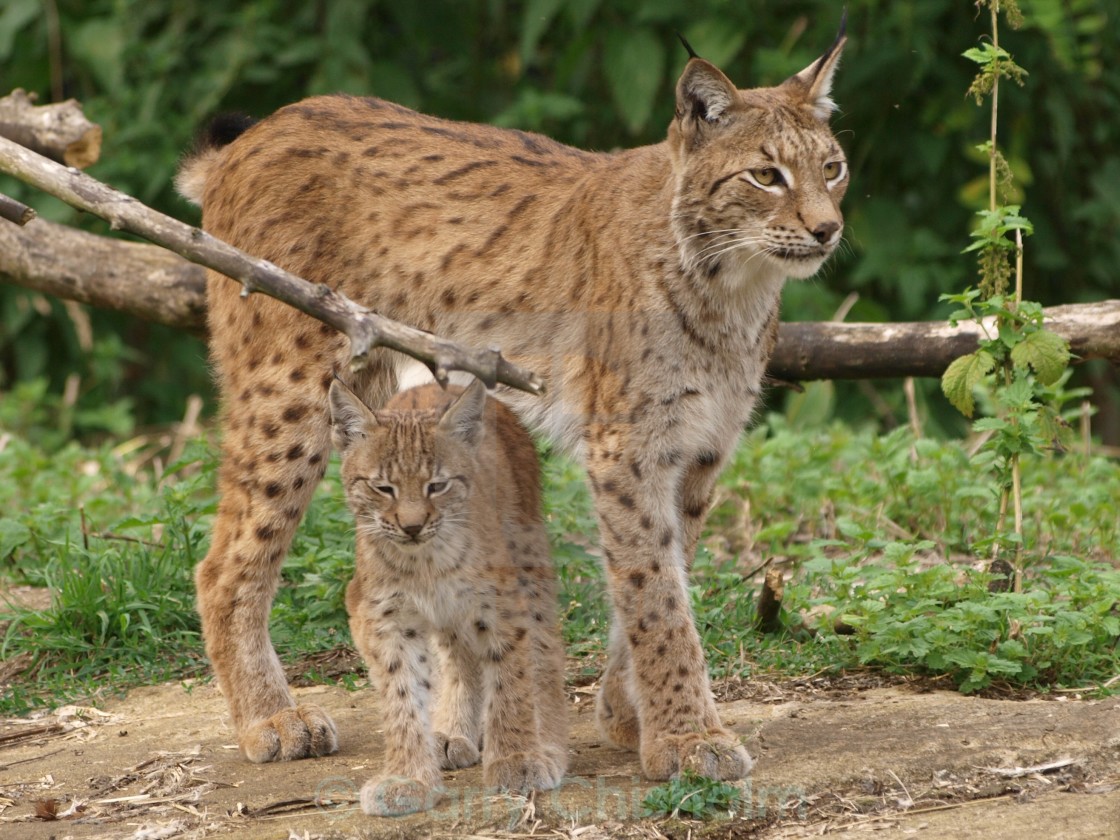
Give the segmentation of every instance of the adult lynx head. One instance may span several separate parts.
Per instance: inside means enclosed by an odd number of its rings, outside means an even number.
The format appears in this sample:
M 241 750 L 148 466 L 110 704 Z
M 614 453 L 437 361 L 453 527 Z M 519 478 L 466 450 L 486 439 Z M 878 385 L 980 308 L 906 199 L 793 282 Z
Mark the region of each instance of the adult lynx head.
M 676 180 L 672 222 L 684 265 L 714 276 L 742 277 L 742 272 L 721 272 L 731 264 L 760 269 L 767 266 L 782 277 L 805 278 L 816 272 L 841 240 L 843 221 L 839 205 L 849 182 L 845 158 L 826 121 L 835 108 L 829 93 L 845 38 L 842 30 L 836 42 L 821 58 L 777 87 L 738 90 L 718 68 L 694 55 L 677 84 L 675 118 L 669 128 L 668 143 Z

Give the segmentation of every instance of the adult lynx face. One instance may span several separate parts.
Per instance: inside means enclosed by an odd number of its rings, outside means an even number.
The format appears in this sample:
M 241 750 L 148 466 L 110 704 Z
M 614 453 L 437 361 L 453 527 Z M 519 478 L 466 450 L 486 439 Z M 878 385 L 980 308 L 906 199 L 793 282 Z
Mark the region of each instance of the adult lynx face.
M 587 153 L 526 132 L 440 120 L 379 100 L 340 96 L 313 98 L 282 109 L 230 141 L 214 134 L 180 171 L 179 188 L 203 206 L 203 224 L 214 234 L 312 281 L 326 283 L 385 315 L 468 344 L 494 347 L 549 379 L 543 398 L 499 388 L 497 395 L 528 424 L 582 461 L 593 493 L 615 620 L 597 713 L 605 736 L 640 753 L 644 774 L 662 780 L 687 767 L 713 778 L 743 778 L 752 764 L 737 736 L 719 723 L 685 582 L 718 474 L 752 414 L 776 334 L 780 293 L 786 278 L 807 277 L 840 242 L 848 166 L 828 126 L 831 84 L 844 37 L 819 60 L 777 87 L 739 90 L 717 68 L 697 57 L 688 62 L 676 88 L 676 113 L 663 143 L 611 154 Z M 361 375 L 348 372 L 344 337 L 273 300 L 239 297 L 235 284 L 212 278 L 209 308 L 211 347 L 225 406 L 221 500 L 211 550 L 196 573 L 204 636 L 248 758 L 259 761 L 319 754 L 334 749 L 333 723 L 315 706 L 295 707 L 266 636 L 270 599 L 284 554 L 329 453 L 328 394 L 334 375 L 342 376 L 368 405 L 380 405 L 397 386 L 405 366 L 400 356 L 380 350 Z M 439 504 L 417 493 L 397 525 L 405 533 Z
M 742 278 L 756 260 L 755 271 L 768 269 L 788 278 L 805 278 L 815 273 L 840 242 L 843 226 L 839 205 L 848 184 L 847 164 L 842 151 L 823 121 L 833 109 L 828 84 L 820 84 L 813 67 L 786 82 L 781 88 L 738 91 L 717 68 L 693 58 L 678 84 L 678 117 L 669 131 L 669 149 L 676 165 L 678 186 L 673 205 L 673 227 L 684 265 L 712 277 Z M 790 94 L 799 88 L 812 100 L 808 108 L 791 106 Z M 680 114 L 681 103 L 692 110 L 688 116 Z

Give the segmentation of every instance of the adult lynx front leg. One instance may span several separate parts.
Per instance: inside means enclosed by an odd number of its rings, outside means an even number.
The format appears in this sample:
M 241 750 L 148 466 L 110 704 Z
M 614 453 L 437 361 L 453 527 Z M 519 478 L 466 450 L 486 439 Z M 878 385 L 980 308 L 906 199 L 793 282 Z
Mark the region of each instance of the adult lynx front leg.
M 738 779 L 748 774 L 752 761 L 736 735 L 722 726 L 710 689 L 706 663 L 689 601 L 684 540 L 689 535 L 678 497 L 689 466 L 697 461 L 674 447 L 664 449 L 665 428 L 593 432 L 592 439 L 631 441 L 619 449 L 590 447 L 588 470 L 596 505 L 613 606 L 612 659 L 604 685 L 599 710 L 601 726 L 613 740 L 627 718 L 636 717 L 643 773 L 650 779 L 666 779 L 686 768 L 715 779 Z M 603 717 L 608 705 L 614 717 Z

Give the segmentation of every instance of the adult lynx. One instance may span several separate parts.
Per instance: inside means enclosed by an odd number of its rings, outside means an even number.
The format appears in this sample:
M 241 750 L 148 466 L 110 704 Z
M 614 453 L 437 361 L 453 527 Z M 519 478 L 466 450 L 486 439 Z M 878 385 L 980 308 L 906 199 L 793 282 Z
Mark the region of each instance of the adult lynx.
M 387 746 L 383 774 L 364 785 L 360 801 L 367 814 L 395 815 L 433 806 L 440 795 L 440 770 L 470 766 L 482 759 L 484 780 L 489 786 L 518 790 L 550 790 L 559 784 L 567 763 L 563 645 L 557 627 L 555 578 L 541 512 L 539 472 L 534 444 L 508 408 L 487 398 L 479 381 L 455 397 L 434 384 L 397 394 L 382 411 L 371 412 L 346 386 L 333 382 L 329 396 L 334 442 L 342 454 L 342 479 L 357 525 L 356 571 L 346 597 L 353 637 L 379 693 Z M 430 701 L 434 675 L 438 698 L 432 731 Z M 439 653 L 438 673 L 433 674 L 430 641 Z
M 738 738 L 720 723 L 685 583 L 716 477 L 750 418 L 776 334 L 780 291 L 787 278 L 813 275 L 839 243 L 848 167 L 828 125 L 831 85 L 844 35 L 822 57 L 778 87 L 738 90 L 719 69 L 699 58 L 689 60 L 676 87 L 676 113 L 663 143 L 610 154 L 582 152 L 534 134 L 435 119 L 380 100 L 342 96 L 316 97 L 284 108 L 227 142 L 230 132 L 212 134 L 180 171 L 179 189 L 201 205 L 208 231 L 313 281 L 323 282 L 390 317 L 466 343 L 500 346 L 512 359 L 547 376 L 549 391 L 540 398 L 500 388 L 497 395 L 533 427 L 584 462 L 594 498 L 614 615 L 598 710 L 601 728 L 612 741 L 639 750 L 645 776 L 662 780 L 687 767 L 714 778 L 743 778 L 752 764 Z M 209 288 L 210 345 L 223 399 L 224 430 L 219 509 L 209 553 L 197 570 L 197 585 L 206 645 L 248 758 L 258 761 L 322 754 L 337 748 L 333 725 L 320 708 L 294 703 L 268 638 L 267 620 L 281 562 L 329 453 L 328 392 L 336 372 L 370 405 L 380 405 L 395 388 L 404 357 L 383 350 L 358 376 L 346 371 L 346 339 L 308 317 L 261 295 L 242 300 L 234 283 L 212 276 Z

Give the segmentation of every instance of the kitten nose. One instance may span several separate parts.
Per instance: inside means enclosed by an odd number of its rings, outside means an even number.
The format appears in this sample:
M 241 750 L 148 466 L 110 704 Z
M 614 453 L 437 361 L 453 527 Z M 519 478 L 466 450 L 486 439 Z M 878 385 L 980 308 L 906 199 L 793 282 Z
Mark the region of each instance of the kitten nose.
M 817 225 L 811 232 L 815 239 L 822 244 L 826 243 L 840 227 L 840 223 L 834 220 L 831 220 Z
M 409 537 L 414 539 L 419 535 L 423 528 L 423 523 L 416 524 L 402 525 L 401 528 L 404 533 Z

